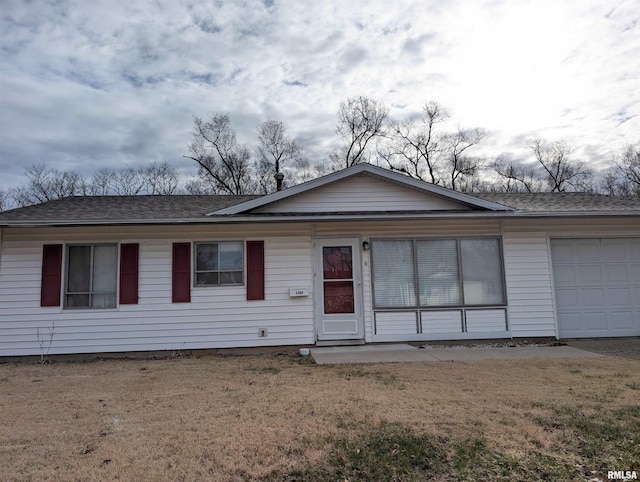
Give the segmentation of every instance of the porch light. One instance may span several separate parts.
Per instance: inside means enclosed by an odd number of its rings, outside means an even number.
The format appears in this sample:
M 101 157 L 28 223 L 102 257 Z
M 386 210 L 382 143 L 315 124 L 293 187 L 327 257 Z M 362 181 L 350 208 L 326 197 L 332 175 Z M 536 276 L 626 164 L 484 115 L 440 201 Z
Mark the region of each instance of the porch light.
M 370 249 L 370 243 L 367 241 L 363 241 L 362 246 L 363 251 L 369 251 Z

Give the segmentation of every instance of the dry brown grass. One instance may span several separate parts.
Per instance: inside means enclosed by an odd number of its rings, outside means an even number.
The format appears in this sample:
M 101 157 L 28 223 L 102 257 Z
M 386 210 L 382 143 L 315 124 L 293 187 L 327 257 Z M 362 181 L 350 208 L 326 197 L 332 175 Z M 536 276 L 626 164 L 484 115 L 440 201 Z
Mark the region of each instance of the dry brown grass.
M 593 359 L 415 363 L 341 366 L 315 366 L 288 353 L 236 357 L 210 356 L 157 360 L 109 360 L 80 363 L 0 365 L 0 480 L 244 480 L 277 477 L 325 465 L 336 440 L 354 437 L 384 423 L 410 427 L 414 433 L 455 440 L 483 439 L 490 450 L 523 460 L 531 454 L 564 458 L 567 465 L 585 463 L 567 444 L 567 427 L 553 427 L 557 411 L 573 407 L 586 415 L 638 405 L 640 398 L 640 361 L 611 358 Z M 610 467 L 628 471 L 634 467 Z

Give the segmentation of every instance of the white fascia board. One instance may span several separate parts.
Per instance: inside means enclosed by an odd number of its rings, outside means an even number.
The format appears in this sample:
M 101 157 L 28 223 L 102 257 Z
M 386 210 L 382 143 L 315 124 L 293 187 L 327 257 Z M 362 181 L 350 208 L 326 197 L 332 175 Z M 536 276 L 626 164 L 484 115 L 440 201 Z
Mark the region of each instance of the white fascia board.
M 358 174 L 364 173 L 416 189 L 424 192 L 460 202 L 471 206 L 488 209 L 494 211 L 515 211 L 511 207 L 488 201 L 463 193 L 444 188 L 369 164 L 363 163 L 321 177 L 253 200 L 242 203 L 207 214 L 207 216 L 238 214 L 286 199 L 291 197 Z

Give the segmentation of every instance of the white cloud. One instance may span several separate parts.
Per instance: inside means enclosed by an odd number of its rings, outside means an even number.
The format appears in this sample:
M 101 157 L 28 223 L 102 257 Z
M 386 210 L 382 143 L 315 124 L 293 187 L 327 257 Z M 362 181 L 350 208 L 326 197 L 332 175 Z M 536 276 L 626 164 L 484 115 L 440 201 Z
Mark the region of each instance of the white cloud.
M 492 134 L 483 151 L 488 155 L 523 156 L 526 137 L 537 134 L 551 138 L 567 137 L 585 154 L 600 162 L 623 143 L 640 141 L 640 11 L 637 0 L 616 1 L 605 5 L 597 1 L 508 0 L 404 1 L 299 2 L 291 0 L 148 2 L 26 2 L 4 1 L 0 30 L 0 159 L 1 185 L 17 184 L 24 167 L 42 160 L 57 168 L 77 168 L 87 173 L 105 165 L 140 165 L 153 160 L 165 160 L 186 170 L 191 165 L 182 157 L 190 140 L 192 116 L 228 111 L 244 142 L 254 142 L 256 125 L 268 118 L 281 119 L 304 144 L 313 160 L 324 161 L 336 142 L 334 131 L 338 104 L 349 96 L 361 94 L 385 101 L 397 116 L 416 114 L 426 100 L 436 100 L 448 107 L 461 125 L 486 127 Z

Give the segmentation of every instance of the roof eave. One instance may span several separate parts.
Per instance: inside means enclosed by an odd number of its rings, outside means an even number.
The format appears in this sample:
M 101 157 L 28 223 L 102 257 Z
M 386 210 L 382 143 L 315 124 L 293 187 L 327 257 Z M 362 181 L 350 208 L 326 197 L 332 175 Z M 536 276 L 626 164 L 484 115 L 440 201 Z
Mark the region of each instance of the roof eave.
M 7 227 L 61 227 L 131 225 L 167 225 L 212 224 L 257 223 L 316 221 L 358 221 L 392 220 L 403 219 L 407 220 L 420 219 L 504 219 L 594 217 L 640 217 L 640 211 L 583 211 L 561 212 L 537 211 L 528 212 L 506 211 L 489 211 L 483 212 L 471 211 L 454 213 L 440 212 L 410 213 L 378 213 L 370 214 L 364 213 L 343 215 L 332 213 L 301 215 L 250 215 L 216 216 L 176 219 L 136 219 L 124 220 L 120 219 L 106 220 L 46 220 L 10 221 L 0 222 L 0 228 Z

